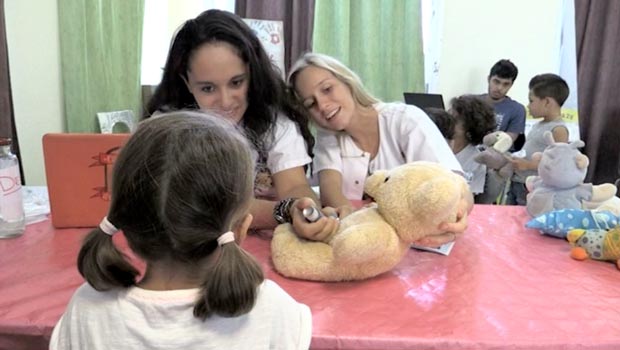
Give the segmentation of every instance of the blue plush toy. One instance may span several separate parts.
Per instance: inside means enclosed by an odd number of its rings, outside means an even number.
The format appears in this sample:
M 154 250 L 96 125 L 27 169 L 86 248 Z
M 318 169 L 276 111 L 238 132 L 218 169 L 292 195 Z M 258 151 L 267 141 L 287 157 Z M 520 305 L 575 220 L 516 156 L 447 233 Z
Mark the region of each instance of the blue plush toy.
M 620 218 L 609 211 L 602 211 L 575 209 L 561 209 L 547 212 L 534 218 L 527 223 L 525 227 L 539 229 L 541 233 L 561 238 L 566 238 L 569 230 L 578 229 L 582 229 L 586 230 L 595 229 L 609 230 L 620 223 Z

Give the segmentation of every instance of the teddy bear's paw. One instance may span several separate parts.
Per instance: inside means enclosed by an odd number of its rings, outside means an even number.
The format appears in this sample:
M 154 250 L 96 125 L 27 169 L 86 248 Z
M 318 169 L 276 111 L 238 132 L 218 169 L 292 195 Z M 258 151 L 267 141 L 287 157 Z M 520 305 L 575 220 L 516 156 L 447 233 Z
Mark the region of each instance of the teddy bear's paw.
M 389 225 L 381 223 L 365 223 L 356 226 L 344 231 L 340 234 L 331 242 L 333 249 L 335 261 L 339 264 L 360 264 L 381 258 L 382 256 L 389 255 L 398 250 L 400 240 L 394 230 Z
M 279 235 L 282 234 L 289 234 L 293 233 L 293 228 L 291 224 L 288 223 L 277 225 L 273 232 L 273 236 Z
M 500 168 L 498 172 L 500 176 L 504 179 L 509 179 L 512 177 L 513 173 L 513 167 L 509 164 L 505 166 L 501 168 Z
M 615 196 L 617 189 L 615 185 L 608 183 L 592 186 L 592 195 L 591 202 L 602 202 L 610 199 Z
M 288 277 L 310 280 L 332 280 L 332 276 L 336 270 L 331 246 L 325 243 L 300 239 L 289 239 L 288 235 L 274 236 L 271 246 L 271 253 L 272 261 L 276 270 L 281 274 Z

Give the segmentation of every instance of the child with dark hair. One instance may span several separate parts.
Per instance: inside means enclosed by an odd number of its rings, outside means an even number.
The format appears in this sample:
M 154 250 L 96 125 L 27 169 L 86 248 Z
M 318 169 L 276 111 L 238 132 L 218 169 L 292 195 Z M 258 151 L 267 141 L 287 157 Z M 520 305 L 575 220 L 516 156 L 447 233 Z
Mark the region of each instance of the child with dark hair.
M 451 112 L 455 121 L 455 130 L 453 139 L 452 148 L 464 171 L 472 192 L 475 196 L 484 192 L 486 173 L 486 166 L 475 161 L 474 158 L 480 151 L 475 147 L 481 144 L 484 136 L 489 133 L 495 131 L 495 117 L 493 109 L 490 105 L 480 98 L 473 95 L 465 95 L 454 98 L 451 102 Z
M 452 115 L 448 112 L 443 109 L 433 107 L 429 107 L 424 109 L 424 110 L 437 127 L 448 143 L 450 145 L 452 145 L 452 140 L 454 136 L 455 130 L 455 121 Z
M 547 145 L 543 136 L 546 131 L 551 131 L 555 142 L 568 142 L 569 134 L 568 129 L 561 115 L 561 108 L 569 95 L 569 87 L 565 80 L 556 74 L 548 73 L 534 76 L 529 83 L 529 103 L 528 108 L 533 118 L 543 119 L 533 125 L 527 136 L 523 149 L 525 153 L 525 158 L 513 158 L 512 164 L 515 171 L 506 201 L 507 204 L 525 205 L 527 191 L 525 184 L 527 176 L 537 175 L 538 161 L 531 159 L 534 153 L 544 151 Z
M 307 349 L 311 339 L 311 315 L 307 306 L 298 303 L 272 281 L 266 280 L 258 262 L 239 246 L 246 234 L 253 217 L 248 213 L 253 194 L 253 163 L 247 139 L 230 123 L 212 116 L 194 112 L 175 112 L 143 121 L 121 151 L 114 168 L 112 186 L 112 198 L 108 216 L 86 236 L 78 257 L 78 269 L 87 282 L 77 290 L 51 336 L 50 349 L 187 349 L 208 348 L 239 349 L 262 348 Z M 121 229 L 131 250 L 147 264 L 143 276 L 115 246 L 112 236 Z

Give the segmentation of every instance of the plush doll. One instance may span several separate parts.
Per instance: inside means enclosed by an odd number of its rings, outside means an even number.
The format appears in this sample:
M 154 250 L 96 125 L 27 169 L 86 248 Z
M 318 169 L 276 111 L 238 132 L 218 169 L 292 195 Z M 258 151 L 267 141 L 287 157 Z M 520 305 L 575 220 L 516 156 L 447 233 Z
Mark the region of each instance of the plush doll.
M 486 165 L 487 169 L 495 170 L 500 177 L 504 179 L 510 179 L 513 173 L 512 163 L 509 161 L 510 157 L 509 150 L 512 146 L 513 142 L 510 135 L 501 131 L 497 131 L 486 135 L 483 139 L 483 143 L 486 147 L 485 149 L 474 157 L 474 160 L 479 163 Z
M 539 161 L 537 176 L 530 176 L 525 180 L 528 191 L 526 208 L 529 214 L 534 217 L 553 210 L 572 208 L 582 208 L 582 201 L 602 202 L 608 200 L 616 194 L 616 187 L 612 184 L 591 185 L 582 183 L 586 175 L 589 159 L 577 149 L 584 146 L 583 141 L 579 140 L 568 143 L 555 143 L 551 132 L 547 131 L 544 135 L 545 142 L 547 146 L 543 152 L 537 152 L 532 155 L 532 159 Z
M 398 264 L 410 248 L 411 244 L 427 236 L 441 233 L 438 229 L 441 222 L 456 222 L 458 202 L 465 196 L 469 196 L 469 188 L 463 177 L 436 163 L 418 161 L 396 167 L 389 171 L 378 171 L 367 178 L 364 189 L 374 200 L 376 205 L 365 207 L 349 215 L 342 219 L 336 232 L 324 241 L 311 241 L 300 238 L 294 233 L 291 224 L 279 225 L 274 232 L 271 245 L 272 259 L 276 270 L 286 277 L 320 281 L 341 281 L 366 279 L 388 271 Z
M 598 229 L 592 229 L 588 230 L 578 229 L 572 230 L 568 232 L 567 239 L 572 246 L 570 256 L 577 260 L 584 260 L 588 258 L 599 260 L 613 261 L 619 269 L 620 267 L 620 225 L 610 230 Z
M 606 200 L 600 201 L 583 201 L 581 206 L 585 209 L 594 209 L 599 211 L 603 210 L 611 212 L 620 217 L 620 198 L 616 196 L 612 196 L 611 198 Z
M 605 210 L 597 210 L 571 209 L 564 209 L 556 210 L 544 213 L 530 220 L 525 226 L 529 228 L 539 229 L 540 233 L 560 238 L 566 238 L 568 231 L 575 229 L 610 229 L 620 224 L 620 218 L 612 212 Z

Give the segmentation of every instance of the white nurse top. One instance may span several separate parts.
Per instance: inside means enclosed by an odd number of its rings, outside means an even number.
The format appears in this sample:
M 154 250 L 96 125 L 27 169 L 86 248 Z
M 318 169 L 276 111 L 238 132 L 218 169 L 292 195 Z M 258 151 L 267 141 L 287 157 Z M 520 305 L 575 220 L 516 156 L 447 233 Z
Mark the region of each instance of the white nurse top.
M 307 153 L 305 141 L 297 124 L 286 116 L 280 113 L 277 117 L 276 123 L 271 133 L 266 133 L 264 141 L 265 147 L 262 152 L 258 152 L 256 149 L 252 148 L 252 156 L 255 163 L 255 178 L 254 191 L 257 198 L 276 198 L 275 188 L 273 186 L 272 175 L 285 170 L 306 165 L 313 161 Z
M 336 132 L 318 128 L 314 154 L 313 174 L 318 174 L 321 170 L 330 169 L 338 171 L 342 174 L 343 194 L 348 200 L 358 200 L 362 199 L 366 177 L 377 170 L 388 170 L 397 166 L 414 161 L 430 161 L 439 163 L 456 172 L 463 173 L 461 166 L 444 138 L 430 118 L 418 107 L 401 103 L 378 103 L 372 106 L 377 110 L 378 114 L 380 144 L 378 152 L 374 159 L 370 159 L 370 153 L 362 151 L 354 142 L 350 135 L 343 132 Z

